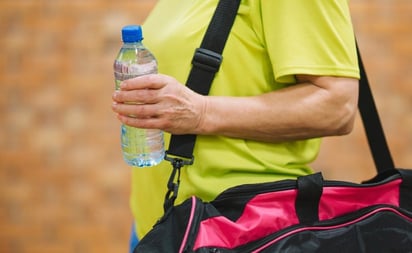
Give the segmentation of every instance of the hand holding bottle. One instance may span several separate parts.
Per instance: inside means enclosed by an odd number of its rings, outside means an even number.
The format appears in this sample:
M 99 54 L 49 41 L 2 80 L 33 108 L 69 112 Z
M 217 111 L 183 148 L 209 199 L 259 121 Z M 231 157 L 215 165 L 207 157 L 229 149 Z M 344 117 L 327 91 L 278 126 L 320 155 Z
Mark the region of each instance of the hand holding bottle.
M 200 132 L 200 128 L 204 114 L 206 103 L 206 97 L 196 93 L 183 85 L 173 78 L 169 76 L 158 74 L 152 74 L 130 79 L 121 83 L 120 90 L 113 93 L 113 109 L 118 115 L 119 120 L 124 124 L 138 128 L 155 129 L 160 129 L 175 134 L 196 134 Z

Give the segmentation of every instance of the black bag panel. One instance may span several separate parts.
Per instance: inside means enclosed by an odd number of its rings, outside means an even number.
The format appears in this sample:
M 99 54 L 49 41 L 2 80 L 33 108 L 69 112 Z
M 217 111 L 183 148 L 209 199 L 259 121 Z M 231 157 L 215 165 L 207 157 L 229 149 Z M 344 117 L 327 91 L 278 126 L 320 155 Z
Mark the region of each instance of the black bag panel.
M 395 211 L 385 210 L 387 211 L 378 212 L 360 221 L 344 226 L 339 226 L 325 230 L 308 229 L 294 234 L 283 239 L 258 252 L 263 253 L 288 252 L 301 253 L 323 253 L 335 252 L 338 253 L 377 253 L 381 252 L 408 253 L 412 253 L 412 214 L 405 216 Z
M 134 250 L 134 253 L 146 253 L 148 252 L 153 253 L 178 252 L 184 239 L 189 223 L 193 218 L 191 220 L 192 209 L 193 205 L 201 208 L 203 205 L 196 205 L 200 200 L 193 198 L 185 200 L 182 204 L 173 207 L 156 223 L 151 231 L 140 240 L 137 246 Z M 195 210 L 196 213 L 195 217 L 200 218 L 198 214 L 202 212 Z
M 197 236 L 200 222 L 208 218 L 212 218 L 216 216 L 220 216 L 220 214 L 213 205 L 198 198 L 193 196 L 182 203 L 169 209 L 169 210 L 155 225 L 151 231 L 140 240 L 133 253 L 144 253 L 148 252 L 152 253 L 175 252 L 189 252 L 193 248 L 196 236 Z

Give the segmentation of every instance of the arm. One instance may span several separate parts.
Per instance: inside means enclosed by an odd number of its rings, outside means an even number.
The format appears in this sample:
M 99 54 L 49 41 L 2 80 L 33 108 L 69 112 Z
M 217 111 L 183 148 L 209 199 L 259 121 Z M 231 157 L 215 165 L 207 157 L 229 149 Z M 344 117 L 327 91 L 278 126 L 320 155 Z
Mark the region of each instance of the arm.
M 207 129 L 201 132 L 211 132 L 228 136 L 274 142 L 295 140 L 326 136 L 348 134 L 352 129 L 357 107 L 358 81 L 354 79 L 331 77 L 298 76 L 299 84 L 280 90 L 254 97 L 244 98 L 232 98 L 210 97 L 207 101 L 207 108 L 202 126 Z
M 333 77 L 322 77 L 303 75 L 297 76 L 298 84 L 276 91 L 253 97 L 232 97 L 202 96 L 193 92 L 170 77 L 161 75 L 150 75 L 126 81 L 122 84 L 122 91 L 114 93 L 113 97 L 114 103 L 112 107 L 118 115 L 119 120 L 125 124 L 141 128 L 158 128 L 174 134 L 222 135 L 230 137 L 249 139 L 271 142 L 286 141 L 325 136 L 348 134 L 352 128 L 357 106 L 358 83 L 356 79 Z M 129 101 L 135 104 L 124 104 Z M 133 115 L 136 117 L 129 117 L 125 115 Z

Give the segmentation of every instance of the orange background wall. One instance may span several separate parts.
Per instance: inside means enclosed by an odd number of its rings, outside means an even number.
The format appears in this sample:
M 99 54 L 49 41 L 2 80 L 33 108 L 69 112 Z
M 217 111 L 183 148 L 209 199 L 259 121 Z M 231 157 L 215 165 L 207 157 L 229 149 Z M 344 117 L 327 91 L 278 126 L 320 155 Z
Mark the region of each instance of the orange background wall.
M 110 109 L 113 86 L 112 62 L 120 45 L 119 32 L 124 24 L 141 23 L 156 1 L 150 0 L 121 0 L 117 1 L 101 0 L 1 0 L 0 5 L 0 153 L 0 252 L 23 253 L 61 253 L 126 252 L 131 217 L 128 205 L 130 170 L 122 161 L 119 149 L 118 131 L 119 125 Z M 351 5 L 356 32 L 395 162 L 399 166 L 412 168 L 412 51 L 412 0 L 352 0 Z M 361 124 L 358 119 L 353 133 L 349 136 L 329 138 L 324 141 L 321 154 L 314 166 L 330 178 L 358 181 L 371 177 L 374 172 Z

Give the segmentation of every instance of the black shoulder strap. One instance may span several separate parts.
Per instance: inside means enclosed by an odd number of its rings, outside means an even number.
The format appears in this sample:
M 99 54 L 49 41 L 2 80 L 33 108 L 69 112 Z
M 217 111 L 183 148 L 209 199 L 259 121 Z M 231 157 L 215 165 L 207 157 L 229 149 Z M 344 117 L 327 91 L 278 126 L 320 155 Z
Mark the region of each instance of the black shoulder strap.
M 194 91 L 203 95 L 207 95 L 209 91 L 214 78 L 223 60 L 222 55 L 223 50 L 236 16 L 241 0 L 220 0 L 214 14 L 201 43 L 200 48 L 196 49 L 192 62 L 192 68 L 187 81 L 186 85 Z M 167 155 L 177 156 L 187 159 L 193 159 L 192 155 L 194 146 L 195 145 L 196 135 L 172 135 L 167 153 Z
M 192 68 L 187 81 L 186 86 L 198 93 L 204 95 L 208 94 L 215 75 L 218 71 L 223 60 L 222 53 L 234 22 L 241 0 L 220 0 L 205 34 L 200 46 L 195 52 L 192 62 Z M 196 137 L 196 135 L 172 135 L 168 150 L 164 158 L 172 163 L 173 169 L 168 182 L 168 190 L 165 197 L 164 206 L 165 213 L 169 211 L 174 204 L 177 195 L 180 182 L 180 171 L 181 167 L 188 164 L 192 164 L 194 160 L 193 153 Z
M 370 85 L 365 70 L 358 46 L 357 44 L 357 50 L 360 74 L 360 86 L 358 107 L 360 112 L 364 127 L 367 137 L 368 143 L 371 151 L 377 172 L 381 173 L 386 170 L 395 168 L 394 164 L 385 136 L 384 132 L 376 106 L 374 100 Z

